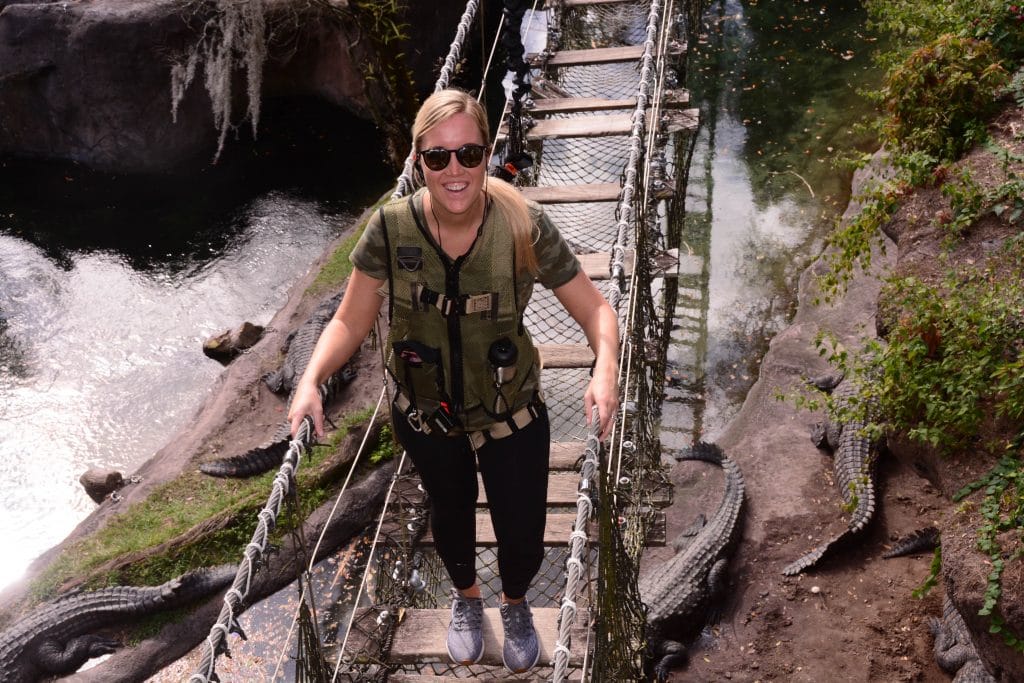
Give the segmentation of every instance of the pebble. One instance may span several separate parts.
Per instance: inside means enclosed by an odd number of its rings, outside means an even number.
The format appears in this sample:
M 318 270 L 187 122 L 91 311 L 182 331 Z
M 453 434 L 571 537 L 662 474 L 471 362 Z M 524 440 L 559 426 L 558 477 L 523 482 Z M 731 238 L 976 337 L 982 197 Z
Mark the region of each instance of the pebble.
M 821 590 L 819 586 L 812 586 L 810 590 L 811 594 L 818 594 L 822 591 Z

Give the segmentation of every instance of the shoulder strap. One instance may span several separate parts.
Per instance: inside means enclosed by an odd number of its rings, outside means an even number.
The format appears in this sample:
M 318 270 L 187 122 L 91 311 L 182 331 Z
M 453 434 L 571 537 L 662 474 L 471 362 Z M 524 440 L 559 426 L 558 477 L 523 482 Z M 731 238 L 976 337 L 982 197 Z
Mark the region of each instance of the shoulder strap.
M 379 215 L 386 251 L 386 264 L 388 283 L 388 317 L 389 325 L 393 318 L 394 298 L 394 284 L 392 268 L 392 253 L 390 245 L 390 239 L 385 217 L 384 207 L 379 208 Z

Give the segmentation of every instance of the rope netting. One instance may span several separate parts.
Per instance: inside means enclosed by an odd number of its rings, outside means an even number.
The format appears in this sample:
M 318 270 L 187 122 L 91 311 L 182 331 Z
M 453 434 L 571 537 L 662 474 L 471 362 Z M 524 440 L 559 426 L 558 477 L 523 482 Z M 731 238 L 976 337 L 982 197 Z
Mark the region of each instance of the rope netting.
M 668 218 L 683 202 L 655 200 L 650 185 L 671 175 L 690 142 L 659 131 L 660 92 L 666 80 L 683 79 L 667 61 L 667 44 L 687 22 L 671 0 L 649 0 L 645 2 L 566 7 L 557 4 L 546 12 L 549 37 L 546 56 L 556 51 L 644 45 L 644 58 L 637 62 L 561 67 L 537 66 L 532 75 L 534 96 L 636 98 L 635 107 L 613 112 L 633 115 L 630 134 L 528 141 L 524 147 L 535 163 L 518 174 L 519 184 L 545 187 L 594 183 L 623 184 L 618 202 L 550 204 L 544 208 L 577 254 L 607 253 L 615 276 L 595 283 L 613 306 L 620 321 L 622 408 L 606 451 L 587 428 L 581 407 L 590 372 L 585 369 L 545 368 L 541 375 L 554 441 L 571 443 L 580 455 L 577 473 L 553 473 L 553 477 L 574 477 L 576 489 L 574 530 L 563 545 L 548 548 L 540 571 L 527 595 L 533 608 L 560 608 L 559 639 L 549 674 L 559 681 L 567 677 L 600 680 L 636 680 L 641 678 L 645 612 L 636 587 L 639 558 L 651 532 L 658 510 L 671 496 L 662 473 L 657 427 L 665 375 L 665 355 L 674 302 L 674 282 L 659 278 L 653 262 L 675 245 Z M 332 680 L 385 680 L 394 673 L 487 678 L 508 677 L 503 668 L 483 665 L 453 667 L 446 657 L 407 663 L 389 661 L 396 628 L 410 609 L 448 606 L 449 581 L 440 560 L 427 540 L 429 504 L 411 464 L 402 457 L 383 511 L 360 559 L 348 572 L 362 577 L 344 620 L 324 633 L 323 651 L 333 663 Z M 550 291 L 538 286 L 526 311 L 526 323 L 537 344 L 586 344 L 585 335 Z M 214 660 L 222 650 L 247 588 L 232 586 L 217 624 L 211 630 L 201 671 L 190 680 L 202 683 L 213 679 Z M 435 89 L 458 85 L 451 81 L 480 0 L 469 0 Z M 500 590 L 495 548 L 480 547 L 477 560 L 478 578 L 487 605 L 496 606 Z M 288 451 L 294 465 L 282 478 L 290 482 L 308 437 L 308 426 Z M 412 190 L 412 161 L 409 157 L 394 196 L 403 196 Z M 587 528 L 596 521 L 598 539 L 587 538 Z M 570 641 L 574 631 L 588 634 L 584 643 Z M 523 26 L 533 20 L 527 11 Z

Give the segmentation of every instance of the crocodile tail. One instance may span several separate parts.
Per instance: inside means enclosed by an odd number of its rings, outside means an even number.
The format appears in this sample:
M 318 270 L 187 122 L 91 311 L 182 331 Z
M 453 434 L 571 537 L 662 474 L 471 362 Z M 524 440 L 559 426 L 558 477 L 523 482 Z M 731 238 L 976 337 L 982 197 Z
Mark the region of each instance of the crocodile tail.
M 940 544 L 940 534 L 938 529 L 934 527 L 927 527 L 915 531 L 909 535 L 898 540 L 891 549 L 881 556 L 886 559 L 910 555 L 921 552 L 932 551 Z
M 173 599 L 177 602 L 185 602 L 207 596 L 224 589 L 232 583 L 237 573 L 237 566 L 232 564 L 225 564 L 212 567 L 199 568 L 188 572 L 172 580 L 169 584 L 173 584 Z
M 690 450 L 677 458 L 680 460 L 698 460 L 720 465 L 725 461 L 725 456 L 719 445 L 701 441 L 694 444 Z
M 788 565 L 783 570 L 783 574 L 789 576 L 794 576 L 817 564 L 832 546 L 847 536 L 849 529 L 844 531 L 828 541 L 816 547 L 795 561 Z
M 281 465 L 289 447 L 289 439 L 284 439 L 251 449 L 245 453 L 202 463 L 199 468 L 203 473 L 217 477 L 229 477 L 242 478 L 257 475 Z

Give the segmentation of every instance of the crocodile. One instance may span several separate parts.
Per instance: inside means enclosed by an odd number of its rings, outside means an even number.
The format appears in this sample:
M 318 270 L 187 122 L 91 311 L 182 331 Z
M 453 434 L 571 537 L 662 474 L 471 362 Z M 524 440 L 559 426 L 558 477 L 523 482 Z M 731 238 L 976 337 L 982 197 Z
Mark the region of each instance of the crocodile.
M 744 498 L 744 480 L 737 464 L 725 455 L 717 445 L 698 442 L 680 460 L 699 460 L 719 465 L 725 473 L 725 491 L 719 506 L 708 522 L 699 517 L 694 527 L 683 533 L 675 543 L 677 553 L 670 559 L 655 566 L 639 581 L 639 592 L 647 611 L 648 652 L 651 658 L 654 677 L 659 681 L 666 681 L 671 670 L 686 663 L 686 649 L 682 643 L 669 638 L 669 634 L 691 632 L 711 614 L 715 602 L 724 591 L 728 556 L 737 541 Z
M 875 487 L 876 467 L 880 446 L 879 440 L 864 432 L 867 425 L 876 420 L 878 411 L 877 401 L 868 398 L 862 418 L 849 417 L 850 410 L 860 401 L 861 382 L 835 375 L 810 381 L 820 389 L 832 392 L 833 404 L 837 418 L 815 426 L 811 436 L 816 446 L 831 449 L 833 453 L 833 467 L 835 479 L 844 499 L 844 509 L 853 510 L 846 529 L 802 556 L 783 569 L 784 575 L 793 576 L 815 565 L 831 549 L 863 530 L 874 516 L 876 505 Z
M 964 619 L 946 594 L 943 605 L 943 615 L 941 619 L 933 617 L 929 619 L 929 627 L 935 639 L 934 652 L 936 661 L 941 668 L 948 673 L 954 674 L 953 683 L 996 683 L 996 679 L 984 668 L 973 642 Z
M 881 556 L 885 559 L 889 559 L 911 555 L 923 552 L 933 551 L 940 545 L 940 531 L 935 527 L 925 527 L 897 540 L 890 549 Z
M 280 369 L 263 377 L 263 381 L 275 393 L 287 393 L 287 407 L 291 405 L 296 385 L 306 368 L 319 337 L 333 316 L 344 293 L 343 291 L 321 303 L 306 322 L 288 337 L 286 357 Z M 200 464 L 200 470 L 205 474 L 218 477 L 250 477 L 270 470 L 280 465 L 289 448 L 290 434 L 290 423 L 284 421 L 270 440 L 246 452 L 212 460 Z M 319 387 L 324 406 L 333 399 L 344 385 L 350 382 L 356 375 L 352 363 L 348 363 Z
M 93 632 L 129 618 L 144 616 L 181 605 L 213 594 L 231 584 L 237 569 L 232 564 L 217 567 L 195 570 L 155 587 L 116 586 L 88 592 L 76 591 L 41 605 L 0 633 L 0 680 L 25 683 L 73 673 L 88 659 L 113 652 L 120 644 L 116 641 Z

